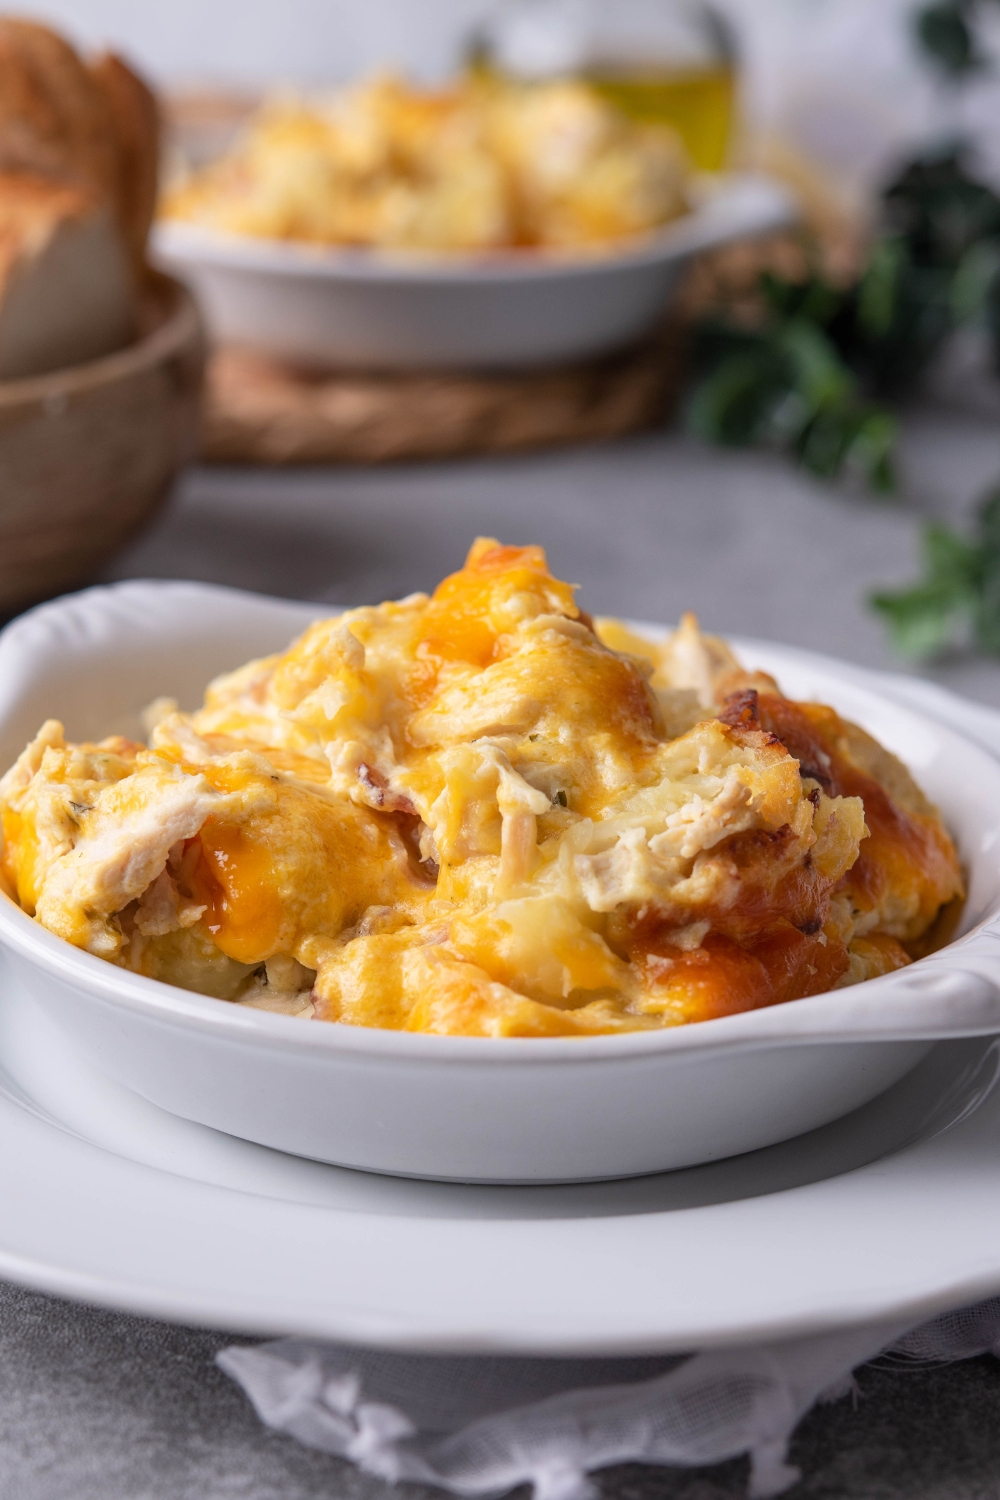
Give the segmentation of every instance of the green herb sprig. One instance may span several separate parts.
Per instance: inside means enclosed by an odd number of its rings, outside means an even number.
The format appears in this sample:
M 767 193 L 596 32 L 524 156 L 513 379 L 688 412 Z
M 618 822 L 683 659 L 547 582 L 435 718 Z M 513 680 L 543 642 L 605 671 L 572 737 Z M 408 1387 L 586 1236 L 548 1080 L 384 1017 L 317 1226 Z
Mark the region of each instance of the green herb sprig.
M 964 537 L 943 524 L 928 524 L 923 533 L 923 573 L 916 584 L 900 590 L 874 593 L 868 602 L 886 621 L 893 643 L 901 653 L 918 658 L 933 657 L 950 648 L 973 645 L 985 654 L 1000 655 L 1000 486 L 981 502 L 971 536 Z
M 761 316 L 752 328 L 721 316 L 702 322 L 696 337 L 696 380 L 688 405 L 689 428 L 708 442 L 737 446 L 764 444 L 789 450 L 807 470 L 824 478 L 855 471 L 877 492 L 894 488 L 893 449 L 897 425 L 886 403 L 913 390 L 948 337 L 960 325 L 974 321 L 986 323 L 1000 352 L 1000 197 L 973 176 L 961 151 L 951 149 L 915 160 L 883 193 L 881 230 L 861 276 L 847 288 L 834 288 L 815 271 L 798 283 L 767 274 L 760 281 Z
M 896 422 L 888 411 L 865 398 L 859 378 L 841 354 L 834 329 L 843 315 L 844 296 L 817 276 L 797 285 L 766 274 L 759 283 L 767 315 L 760 329 L 745 329 L 717 320 L 705 322 L 699 331 L 697 361 L 700 376 L 688 404 L 688 426 L 703 440 L 728 446 L 765 445 L 789 450 L 806 470 L 829 479 L 845 470 L 858 472 L 876 491 L 888 492 L 896 485 L 891 455 L 896 436 Z

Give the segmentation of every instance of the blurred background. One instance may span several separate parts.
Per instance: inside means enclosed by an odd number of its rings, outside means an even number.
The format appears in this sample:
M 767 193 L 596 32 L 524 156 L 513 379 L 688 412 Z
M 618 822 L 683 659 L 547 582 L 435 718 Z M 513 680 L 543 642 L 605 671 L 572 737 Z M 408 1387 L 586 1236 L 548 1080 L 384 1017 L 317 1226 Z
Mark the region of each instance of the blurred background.
M 927 69 L 913 41 L 912 18 L 922 7 L 915 0 L 718 0 L 713 8 L 730 22 L 739 41 L 741 105 L 746 120 L 788 134 L 850 178 L 873 181 L 896 152 L 943 129 L 964 128 L 976 134 L 995 167 L 1000 167 L 1000 83 L 987 69 L 958 97 Z M 502 8 L 489 0 L 256 0 L 176 1 L 167 8 L 136 5 L 127 0 L 53 0 L 47 5 L 21 7 L 21 12 L 49 21 L 86 48 L 111 45 L 129 54 L 160 86 L 253 88 L 282 82 L 321 85 L 348 81 L 377 68 L 396 67 L 429 84 L 447 79 L 462 62 L 470 34 Z M 977 24 L 989 50 L 1000 35 L 1000 9 L 987 4 Z
M 47 511 L 61 451 L 68 492 L 96 468 L 94 433 L 111 431 L 107 414 L 81 414 L 73 436 L 52 436 L 68 399 L 56 376 L 23 417 L 26 447 L 0 432 L 0 523 L 23 540 L 8 551 L 7 613 L 76 583 L 138 575 L 196 577 L 276 593 L 348 603 L 428 586 L 459 561 L 477 531 L 548 545 L 556 571 L 580 581 L 592 609 L 666 620 L 693 606 L 713 629 L 784 639 L 871 664 L 918 670 L 1000 704 L 1000 524 L 989 504 L 1000 479 L 1000 401 L 995 373 L 1000 311 L 1000 10 L 992 0 L 634 0 L 610 7 L 574 0 L 183 0 L 157 8 L 124 0 L 53 0 L 20 13 L 55 28 L 87 58 L 111 47 L 134 66 L 157 94 L 164 125 L 160 185 L 175 220 L 199 218 L 197 170 L 234 148 L 261 98 L 319 94 L 391 70 L 420 89 L 445 87 L 468 66 L 523 80 L 579 79 L 638 136 L 648 124 L 678 127 L 688 158 L 688 217 L 701 214 L 695 185 L 748 173 L 779 191 L 788 211 L 716 237 L 726 246 L 689 257 L 641 337 L 534 368 L 382 367 L 376 361 L 308 358 L 265 337 L 234 337 L 202 254 L 154 229 L 153 261 L 193 287 L 208 331 L 208 365 L 191 320 L 144 398 L 138 366 L 119 388 L 116 431 L 132 433 L 134 453 L 108 448 L 104 504 L 73 520 L 66 506 Z M 24 565 L 59 540 L 68 563 L 28 587 Z M 247 151 L 213 180 L 231 194 L 249 172 Z M 280 325 L 278 274 L 255 304 Z M 195 199 L 169 199 L 179 180 L 195 182 Z

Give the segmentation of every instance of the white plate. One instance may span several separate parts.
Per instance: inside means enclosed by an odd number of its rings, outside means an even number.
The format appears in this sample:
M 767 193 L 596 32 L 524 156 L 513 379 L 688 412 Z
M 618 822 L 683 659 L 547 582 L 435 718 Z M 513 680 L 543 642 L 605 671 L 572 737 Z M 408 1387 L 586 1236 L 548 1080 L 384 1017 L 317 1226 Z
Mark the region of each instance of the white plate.
M 688 215 L 615 251 L 591 255 L 533 252 L 445 255 L 347 249 L 229 235 L 180 221 L 163 220 L 154 228 L 153 249 L 159 263 L 195 287 L 215 337 L 317 366 L 392 369 L 512 368 L 587 358 L 627 344 L 646 332 L 662 310 L 682 266 L 692 253 L 788 224 L 797 216 L 791 194 L 776 181 L 750 173 L 720 178 Z
M 9 980 L 0 985 L 0 1275 L 46 1290 L 175 1320 L 262 1333 L 299 1333 L 414 1350 L 588 1355 L 669 1351 L 791 1336 L 867 1321 L 923 1316 L 1000 1290 L 1000 1044 L 988 1040 L 943 1043 L 901 1083 L 851 1116 L 796 1140 L 730 1161 L 631 1182 L 540 1188 L 475 1188 L 382 1178 L 289 1158 L 166 1115 L 85 1065 L 40 1012 Z M 965 706 L 937 689 L 927 703 L 979 739 L 1000 747 L 1000 716 Z M 858 671 L 851 676 L 890 695 L 897 681 Z

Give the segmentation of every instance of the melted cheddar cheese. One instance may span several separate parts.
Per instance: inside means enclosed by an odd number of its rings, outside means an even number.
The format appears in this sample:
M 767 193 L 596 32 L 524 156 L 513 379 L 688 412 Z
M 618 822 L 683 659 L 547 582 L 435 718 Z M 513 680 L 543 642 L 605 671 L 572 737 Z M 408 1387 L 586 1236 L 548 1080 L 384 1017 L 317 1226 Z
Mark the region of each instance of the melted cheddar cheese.
M 452 1034 L 545 1037 L 661 1027 L 722 1016 L 854 983 L 911 962 L 939 914 L 964 895 L 957 853 L 941 821 L 898 760 L 827 706 L 789 701 L 767 675 L 744 671 L 723 642 L 702 635 L 691 616 L 661 645 L 582 614 L 538 547 L 504 547 L 487 538 L 435 592 L 318 621 L 285 653 L 249 664 L 209 685 L 202 709 L 188 715 L 161 701 L 148 747 L 120 739 L 69 746 L 57 721 L 49 721 L 0 783 L 1 878 L 24 909 L 69 942 L 137 972 L 230 1001 L 349 1024 Z
M 310 101 L 286 95 L 267 100 L 230 152 L 173 183 L 160 208 L 164 215 L 228 233 L 407 252 L 481 253 L 520 248 L 594 251 L 654 230 L 687 211 L 689 167 L 680 137 L 666 124 L 630 120 L 584 81 L 569 79 L 516 82 L 474 73 L 435 91 L 420 90 L 391 75 L 379 75 L 327 98 Z

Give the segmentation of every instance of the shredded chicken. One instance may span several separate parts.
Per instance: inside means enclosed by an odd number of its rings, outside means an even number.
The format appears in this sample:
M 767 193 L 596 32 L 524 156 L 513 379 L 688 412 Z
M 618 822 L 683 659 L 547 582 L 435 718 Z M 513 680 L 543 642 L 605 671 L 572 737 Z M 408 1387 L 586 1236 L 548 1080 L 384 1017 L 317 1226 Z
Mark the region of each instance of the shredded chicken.
M 142 974 L 275 1013 L 363 1025 L 488 1036 L 585 1035 L 679 1024 L 832 989 L 904 965 L 963 888 L 956 851 L 940 819 L 895 757 L 828 707 L 787 701 L 767 674 L 745 671 L 726 644 L 702 633 L 692 614 L 661 644 L 579 613 L 571 587 L 552 576 L 540 548 L 506 548 L 486 538 L 435 592 L 318 621 L 286 652 L 254 662 L 209 684 L 203 708 L 190 715 L 163 701 L 154 706 L 149 749 L 119 739 L 74 746 L 50 720 L 0 783 L 2 879 L 28 913 L 70 942 Z

